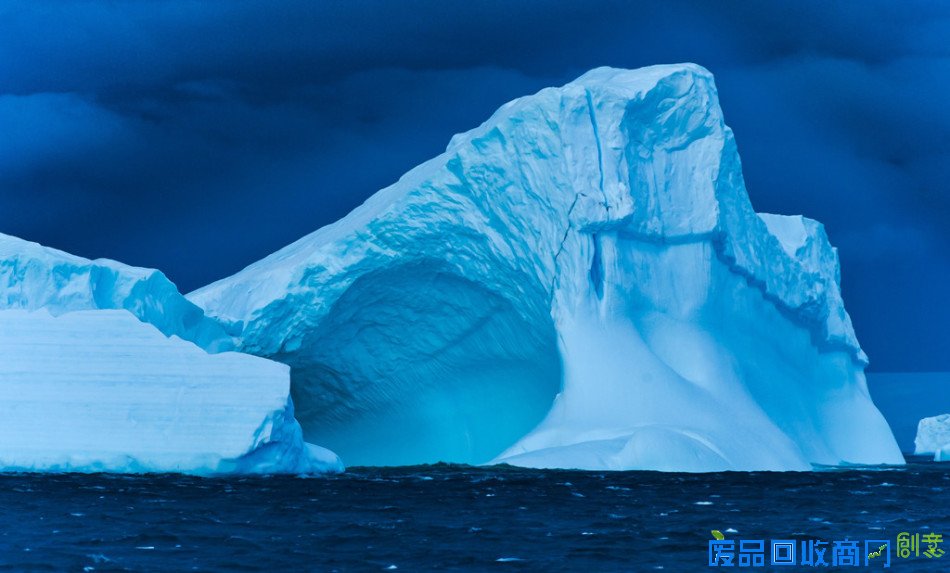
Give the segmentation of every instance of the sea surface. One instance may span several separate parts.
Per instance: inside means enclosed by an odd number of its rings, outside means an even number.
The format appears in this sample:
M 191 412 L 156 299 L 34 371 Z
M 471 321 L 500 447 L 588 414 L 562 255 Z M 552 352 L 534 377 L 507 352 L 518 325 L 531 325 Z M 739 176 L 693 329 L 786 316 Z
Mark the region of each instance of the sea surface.
M 747 473 L 681 474 L 642 472 L 539 471 L 514 468 L 441 465 L 392 468 L 353 468 L 340 476 L 310 477 L 199 478 L 175 475 L 135 476 L 0 474 L 0 571 L 554 571 L 711 571 L 707 552 L 714 528 L 729 540 L 891 540 L 891 571 L 950 572 L 950 466 L 913 458 L 906 467 L 838 469 L 796 473 Z M 943 558 L 912 557 L 900 560 L 894 553 L 896 536 L 902 532 L 946 535 Z M 764 570 L 807 571 L 813 567 L 770 567 L 767 556 Z M 873 566 L 846 567 L 840 570 L 883 569 L 880 561 Z

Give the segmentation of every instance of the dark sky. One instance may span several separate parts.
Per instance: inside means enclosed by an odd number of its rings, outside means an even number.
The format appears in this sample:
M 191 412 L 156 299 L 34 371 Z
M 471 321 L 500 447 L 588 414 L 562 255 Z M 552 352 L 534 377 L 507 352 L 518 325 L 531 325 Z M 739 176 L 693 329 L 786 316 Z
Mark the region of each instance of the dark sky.
M 412 167 L 442 151 L 452 134 L 477 126 L 502 103 L 550 85 L 561 85 L 595 66 L 635 67 L 692 60 L 714 71 L 727 121 L 735 130 L 750 193 L 757 211 L 807 215 L 823 221 L 842 258 L 845 299 L 874 370 L 950 370 L 950 188 L 950 3 L 934 1 L 626 2 L 265 1 L 199 2 L 188 1 L 0 2 L 0 230 L 88 257 L 104 257 L 161 269 L 186 292 L 222 277 L 341 216 Z

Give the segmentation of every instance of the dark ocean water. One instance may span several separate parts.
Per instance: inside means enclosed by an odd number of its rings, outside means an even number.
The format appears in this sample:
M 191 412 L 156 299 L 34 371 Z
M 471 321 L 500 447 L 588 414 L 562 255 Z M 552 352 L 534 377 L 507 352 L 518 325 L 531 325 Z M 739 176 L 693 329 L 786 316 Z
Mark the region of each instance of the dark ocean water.
M 707 561 L 710 529 L 722 530 L 728 539 L 858 540 L 895 538 L 900 531 L 941 533 L 949 537 L 943 558 L 892 559 L 892 571 L 950 571 L 950 465 L 916 460 L 900 469 L 871 468 L 795 473 L 668 474 L 652 472 L 537 471 L 505 467 L 481 468 L 442 465 L 394 468 L 354 468 L 344 475 L 318 478 L 278 477 L 211 479 L 166 475 L 135 476 L 0 474 L 0 571 L 183 571 L 434 571 L 711 571 Z M 766 567 L 761 570 L 812 570 L 806 567 Z

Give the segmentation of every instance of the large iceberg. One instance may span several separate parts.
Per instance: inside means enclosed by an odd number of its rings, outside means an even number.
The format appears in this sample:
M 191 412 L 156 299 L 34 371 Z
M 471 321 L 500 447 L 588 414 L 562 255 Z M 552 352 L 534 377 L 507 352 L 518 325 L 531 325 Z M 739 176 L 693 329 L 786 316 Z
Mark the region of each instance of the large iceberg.
M 337 451 L 347 464 L 397 464 L 441 461 L 600 469 L 720 470 L 809 469 L 813 464 L 904 463 L 891 431 L 869 396 L 863 371 L 866 363 L 840 296 L 838 259 L 820 224 L 805 218 L 755 214 L 747 197 L 733 134 L 723 121 L 712 76 L 700 66 L 687 64 L 628 70 L 599 68 L 560 88 L 551 88 L 506 104 L 480 127 L 454 137 L 444 153 L 412 170 L 338 222 L 321 229 L 232 276 L 191 294 L 188 298 L 230 326 L 240 350 L 284 362 L 292 367 L 292 395 L 306 439 Z
M 208 353 L 203 347 L 217 351 L 234 346 L 224 329 L 181 295 L 161 273 L 104 260 L 91 261 L 0 234 L 0 436 L 0 471 L 86 471 L 222 473 L 305 473 L 342 470 L 336 455 L 304 442 L 289 399 L 289 373 L 286 365 L 236 352 Z
M 950 414 L 943 414 L 938 416 L 924 418 L 919 421 L 917 433 L 915 440 L 915 455 L 933 455 L 935 461 L 950 461 Z

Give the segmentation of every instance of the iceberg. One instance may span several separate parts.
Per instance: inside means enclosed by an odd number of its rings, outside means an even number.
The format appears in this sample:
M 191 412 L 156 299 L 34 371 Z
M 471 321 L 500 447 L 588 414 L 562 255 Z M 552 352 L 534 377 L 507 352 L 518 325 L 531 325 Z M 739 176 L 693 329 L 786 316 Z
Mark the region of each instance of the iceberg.
M 239 473 L 310 473 L 343 470 L 336 454 L 304 442 L 289 397 L 289 369 L 283 364 L 231 351 L 211 354 L 198 344 L 217 350 L 234 346 L 224 329 L 181 295 L 161 273 L 104 260 L 91 261 L 0 234 L 0 435 L 0 471 L 29 471 Z
M 755 213 L 745 189 L 734 134 L 724 123 L 712 74 L 697 65 L 681 64 L 630 70 L 599 68 L 560 88 L 550 88 L 506 104 L 481 126 L 452 138 L 445 152 L 412 170 L 339 221 L 305 237 L 228 278 L 187 295 L 234 334 L 238 350 L 290 364 L 293 402 L 306 439 L 336 451 L 348 465 L 436 462 L 503 463 L 537 467 L 690 471 L 810 469 L 814 464 L 904 463 L 891 431 L 870 397 L 863 372 L 867 363 L 840 295 L 838 258 L 821 225 L 809 219 Z
M 923 418 L 918 425 L 917 434 L 914 442 L 915 447 L 914 453 L 918 455 L 933 455 L 935 461 L 950 461 L 950 414 L 943 414 L 938 416 Z

